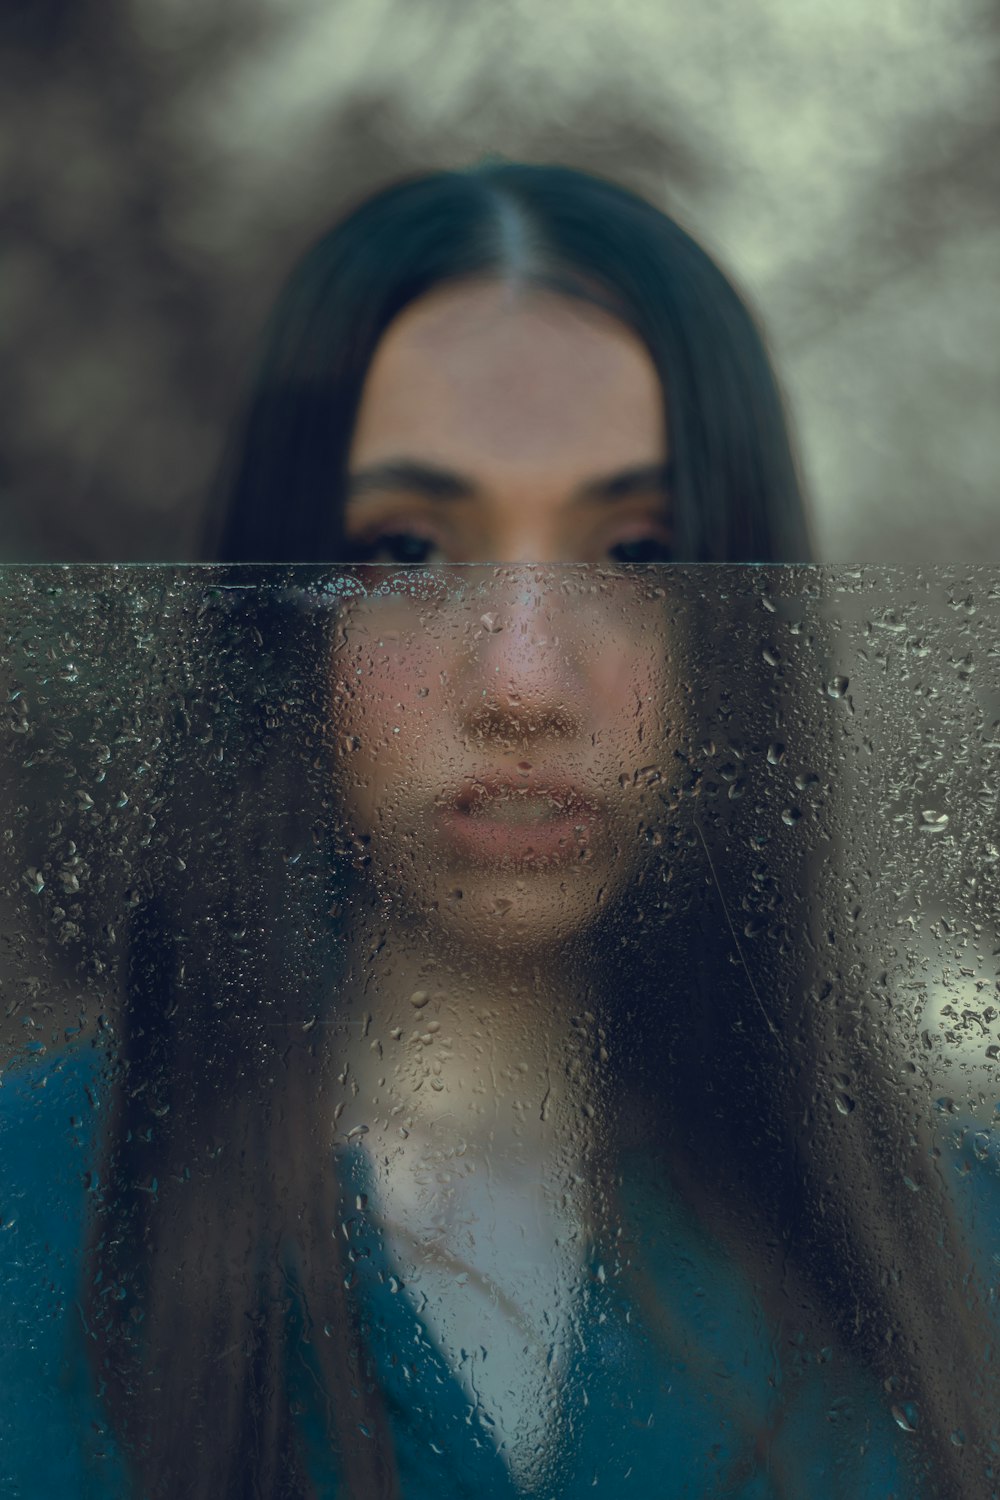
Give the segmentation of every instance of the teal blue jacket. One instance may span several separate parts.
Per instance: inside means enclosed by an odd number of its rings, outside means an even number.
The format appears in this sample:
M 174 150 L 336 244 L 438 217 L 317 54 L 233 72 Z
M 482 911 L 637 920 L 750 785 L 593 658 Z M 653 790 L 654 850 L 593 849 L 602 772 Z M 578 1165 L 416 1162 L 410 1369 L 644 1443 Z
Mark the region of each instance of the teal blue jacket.
M 393 1429 L 404 1500 L 495 1500 L 531 1493 L 552 1500 L 573 1500 L 593 1493 L 664 1500 L 806 1500 L 935 1500 L 911 1461 L 912 1438 L 892 1415 L 889 1400 L 871 1375 L 833 1350 L 810 1351 L 770 1326 L 742 1272 L 687 1216 L 682 1206 L 661 1204 L 644 1221 L 641 1185 L 624 1197 L 671 1332 L 653 1327 L 613 1268 L 595 1267 L 575 1351 L 569 1352 L 553 1455 L 530 1491 L 517 1487 L 490 1427 L 400 1284 L 377 1235 L 360 1216 L 352 1231 L 372 1252 L 358 1256 L 357 1295 Z M 120 1451 L 91 1382 L 78 1284 L 94 1153 L 105 1116 L 100 1052 L 79 1042 L 61 1053 L 7 1069 L 0 1087 L 0 1494 L 10 1500 L 131 1500 Z M 947 1167 L 982 1256 L 977 1273 L 995 1283 L 1000 1265 L 1000 1149 L 990 1133 L 959 1132 Z M 291 1387 L 307 1461 L 321 1500 L 343 1500 L 314 1399 L 316 1370 L 308 1340 L 294 1341 Z M 348 1164 L 351 1192 L 366 1190 L 366 1157 L 358 1150 Z M 699 1350 L 695 1370 L 684 1351 Z

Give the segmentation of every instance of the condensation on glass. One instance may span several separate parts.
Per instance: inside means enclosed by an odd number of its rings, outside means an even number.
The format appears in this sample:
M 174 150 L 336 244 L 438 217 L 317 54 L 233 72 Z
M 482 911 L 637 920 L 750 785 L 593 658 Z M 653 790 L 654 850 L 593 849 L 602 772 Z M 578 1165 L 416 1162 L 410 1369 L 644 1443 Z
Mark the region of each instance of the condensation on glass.
M 3 1331 L 0 1487 L 13 1494 L 280 1494 L 517 1495 L 988 1495 L 997 1487 L 996 1288 L 1000 1270 L 998 927 L 1000 582 L 994 570 L 710 566 L 537 568 L 37 567 L 2 570 L 0 1261 Z

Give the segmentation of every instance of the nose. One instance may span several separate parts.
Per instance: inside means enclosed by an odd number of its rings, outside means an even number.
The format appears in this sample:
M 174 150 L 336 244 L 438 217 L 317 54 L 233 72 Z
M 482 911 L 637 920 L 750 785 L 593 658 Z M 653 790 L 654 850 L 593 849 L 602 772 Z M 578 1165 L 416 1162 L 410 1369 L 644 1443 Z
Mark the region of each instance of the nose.
M 586 612 L 560 588 L 560 579 L 541 569 L 517 568 L 506 570 L 502 578 L 491 578 L 472 603 L 472 638 L 456 680 L 461 726 L 469 737 L 510 741 L 577 738 L 582 734 L 588 717 L 588 687 L 586 667 Z

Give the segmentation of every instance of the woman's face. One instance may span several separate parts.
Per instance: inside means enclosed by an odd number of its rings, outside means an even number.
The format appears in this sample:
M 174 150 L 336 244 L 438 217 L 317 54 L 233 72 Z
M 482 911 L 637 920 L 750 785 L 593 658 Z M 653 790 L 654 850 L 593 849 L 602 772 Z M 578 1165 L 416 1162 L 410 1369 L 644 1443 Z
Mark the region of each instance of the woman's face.
M 646 799 L 664 739 L 666 646 L 654 578 L 614 573 L 615 563 L 663 561 L 670 556 L 671 520 L 664 394 L 645 345 L 610 313 L 552 293 L 481 281 L 442 288 L 405 309 L 383 338 L 367 374 L 350 452 L 345 527 L 349 556 L 361 563 L 369 596 L 350 605 L 333 672 L 334 709 L 347 820 L 367 844 L 368 869 L 383 895 L 419 919 L 444 923 L 467 944 L 515 945 L 524 954 L 580 931 L 637 871 Z M 427 563 L 437 595 L 420 597 L 429 585 L 378 564 Z

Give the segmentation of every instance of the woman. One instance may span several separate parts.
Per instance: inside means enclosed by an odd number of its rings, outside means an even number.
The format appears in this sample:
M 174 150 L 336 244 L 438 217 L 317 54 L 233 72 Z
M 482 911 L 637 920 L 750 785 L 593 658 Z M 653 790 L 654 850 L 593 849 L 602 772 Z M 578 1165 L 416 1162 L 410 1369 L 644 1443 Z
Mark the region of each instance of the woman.
M 734 837 L 721 870 L 692 808 L 708 767 L 736 791 L 760 774 L 736 741 L 697 748 L 693 662 L 718 606 L 694 592 L 675 613 L 651 562 L 808 562 L 812 551 L 779 397 L 758 333 L 728 281 L 680 227 L 622 188 L 568 169 L 495 164 L 408 180 L 365 201 L 302 260 L 277 304 L 235 452 L 214 557 L 232 565 L 214 602 L 198 590 L 162 712 L 173 742 L 154 805 L 170 846 L 149 854 L 130 892 L 126 1001 L 101 1101 L 109 1119 L 79 1299 L 93 1384 L 112 1423 L 103 1483 L 124 1454 L 135 1493 L 177 1495 L 578 1494 L 598 1482 L 617 1495 L 984 1495 L 994 1410 L 974 1383 L 984 1346 L 949 1256 L 968 1257 L 955 1211 L 933 1170 L 912 1166 L 919 1206 L 899 1173 L 929 1142 L 908 1095 L 867 1078 L 885 1045 L 867 1011 L 848 1024 L 820 994 L 775 1001 L 756 979 L 731 919 L 775 937 L 758 981 L 796 927 L 774 921 L 774 882 Z M 288 597 L 249 562 L 354 562 L 355 574 L 297 573 Z M 771 680 L 761 723 L 771 729 L 784 689 Z

